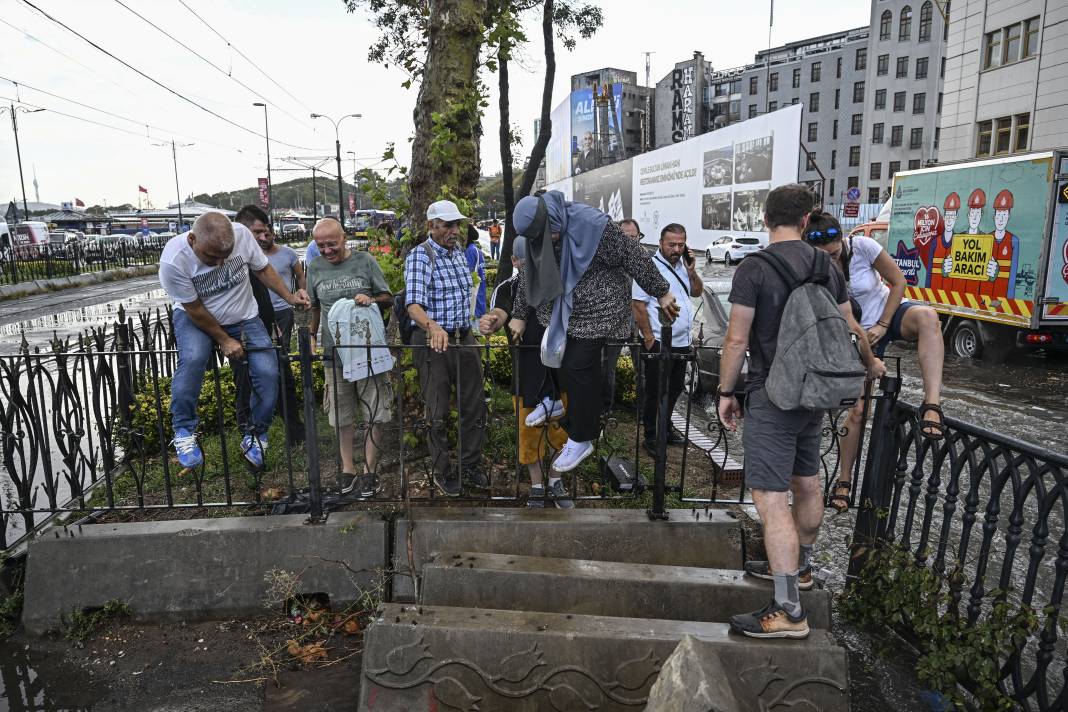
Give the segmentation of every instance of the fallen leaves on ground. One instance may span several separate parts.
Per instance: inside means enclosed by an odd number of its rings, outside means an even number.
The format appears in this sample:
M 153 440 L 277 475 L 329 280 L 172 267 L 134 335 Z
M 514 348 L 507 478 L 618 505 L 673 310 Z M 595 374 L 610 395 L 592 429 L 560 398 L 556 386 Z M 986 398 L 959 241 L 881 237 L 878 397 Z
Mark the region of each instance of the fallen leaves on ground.
M 306 645 L 302 645 L 294 639 L 287 640 L 287 651 L 291 657 L 298 659 L 305 664 L 309 664 L 321 660 L 325 660 L 328 656 L 327 650 L 324 646 L 325 640 L 310 643 Z

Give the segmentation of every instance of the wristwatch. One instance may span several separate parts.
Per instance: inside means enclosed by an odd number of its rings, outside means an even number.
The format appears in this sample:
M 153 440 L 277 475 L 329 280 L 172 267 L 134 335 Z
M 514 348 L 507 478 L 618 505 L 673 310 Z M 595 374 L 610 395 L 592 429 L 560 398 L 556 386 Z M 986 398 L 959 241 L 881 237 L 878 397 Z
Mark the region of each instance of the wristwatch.
M 717 388 L 717 392 L 720 397 L 735 397 L 736 393 L 734 390 L 729 391 L 725 391 L 721 388 Z

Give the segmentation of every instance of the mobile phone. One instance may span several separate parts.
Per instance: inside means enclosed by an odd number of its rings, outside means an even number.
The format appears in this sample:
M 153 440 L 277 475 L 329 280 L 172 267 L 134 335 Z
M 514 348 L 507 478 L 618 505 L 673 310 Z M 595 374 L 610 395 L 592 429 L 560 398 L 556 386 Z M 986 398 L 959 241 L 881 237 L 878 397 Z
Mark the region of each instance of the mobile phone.
M 684 258 L 687 264 L 692 266 L 695 262 L 695 259 L 691 249 L 689 247 L 685 247 Z

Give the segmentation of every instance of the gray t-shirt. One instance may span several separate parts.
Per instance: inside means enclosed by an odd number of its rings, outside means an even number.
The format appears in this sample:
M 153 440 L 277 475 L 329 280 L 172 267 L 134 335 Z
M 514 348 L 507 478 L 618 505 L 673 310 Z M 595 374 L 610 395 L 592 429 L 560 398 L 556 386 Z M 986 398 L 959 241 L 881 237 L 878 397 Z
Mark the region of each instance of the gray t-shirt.
M 334 343 L 333 335 L 327 327 L 327 318 L 333 305 L 340 299 L 353 298 L 359 294 L 365 294 L 372 297 L 390 291 L 381 268 L 368 252 L 352 252 L 349 258 L 337 265 L 331 263 L 322 256 L 317 257 L 308 265 L 307 282 L 307 289 L 313 308 L 319 308 L 322 327 L 322 345 L 325 358 L 330 359 Z
M 282 245 L 276 245 L 277 249 L 272 254 L 267 254 L 268 261 L 278 274 L 291 292 L 295 291 L 296 279 L 292 268 L 300 259 L 292 248 Z M 270 291 L 271 300 L 274 311 L 280 311 L 293 308 L 275 292 Z
M 780 324 L 790 289 L 771 265 L 761 258 L 749 258 L 742 261 L 735 273 L 729 298 L 730 303 L 755 308 L 755 314 L 749 337 L 749 365 L 746 391 L 753 391 L 764 383 L 775 355 Z M 765 250 L 779 255 L 789 262 L 799 278 L 810 275 L 814 266 L 815 248 L 800 240 L 771 243 Z M 844 276 L 838 266 L 832 262 L 827 288 L 838 305 L 849 303 Z

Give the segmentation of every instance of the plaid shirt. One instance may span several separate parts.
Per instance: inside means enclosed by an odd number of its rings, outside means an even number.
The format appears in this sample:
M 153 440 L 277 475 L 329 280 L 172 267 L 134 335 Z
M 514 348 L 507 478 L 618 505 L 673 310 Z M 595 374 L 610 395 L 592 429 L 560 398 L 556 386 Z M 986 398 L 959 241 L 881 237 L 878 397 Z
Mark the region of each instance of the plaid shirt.
M 472 307 L 471 300 L 473 282 L 470 269 L 463 250 L 458 247 L 450 251 L 440 246 L 428 237 L 427 242 L 436 255 L 432 268 L 425 248 L 421 245 L 412 249 L 406 257 L 405 268 L 406 306 L 417 303 L 424 308 L 430 318 L 447 331 L 470 328 Z

